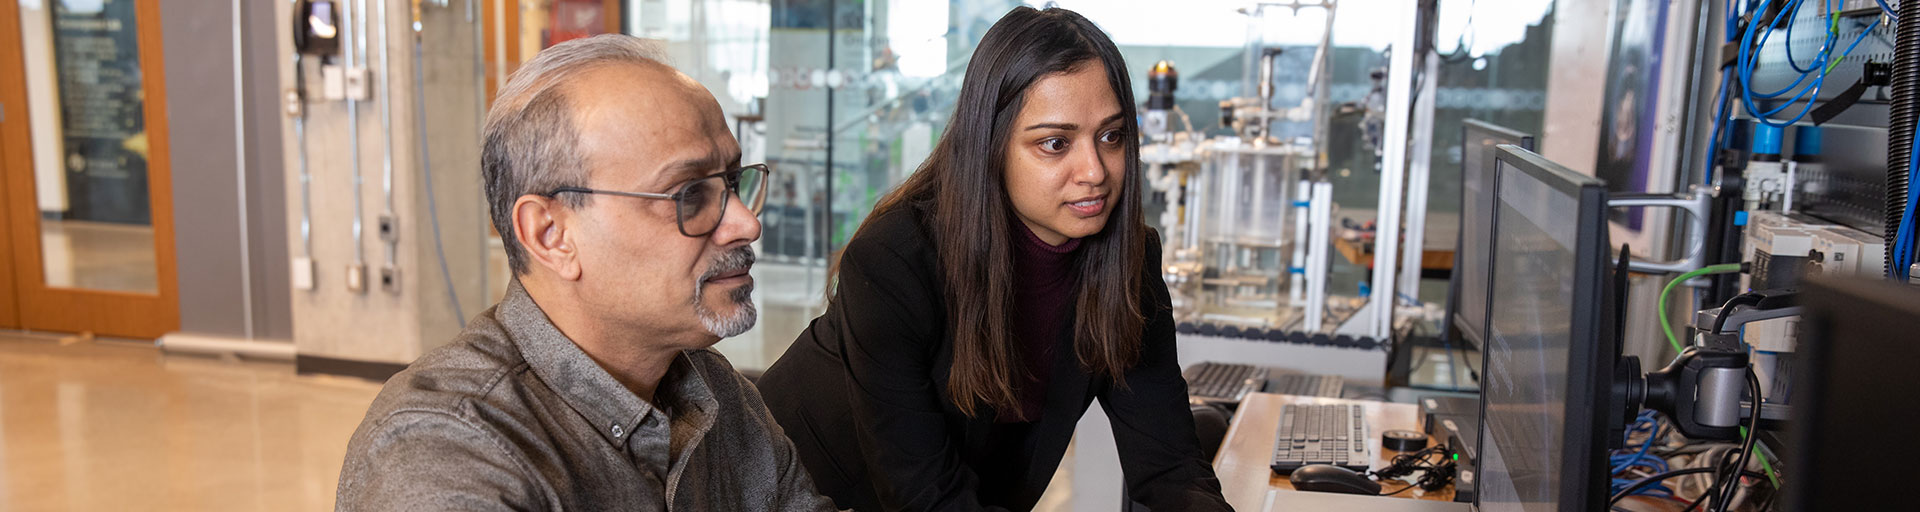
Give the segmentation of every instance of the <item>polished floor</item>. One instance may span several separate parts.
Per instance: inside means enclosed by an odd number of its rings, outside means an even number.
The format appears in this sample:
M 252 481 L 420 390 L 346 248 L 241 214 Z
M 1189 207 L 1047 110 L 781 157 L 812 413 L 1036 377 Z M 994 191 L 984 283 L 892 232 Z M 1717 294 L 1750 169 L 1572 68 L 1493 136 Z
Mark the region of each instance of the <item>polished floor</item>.
M 295 376 L 288 365 L 162 354 L 147 343 L 78 340 L 0 331 L 0 511 L 105 510 L 330 510 L 347 440 L 379 387 L 361 380 Z
M 380 386 L 375 383 L 352 379 L 293 375 L 290 365 L 161 353 L 147 343 L 86 340 L 0 330 L 0 511 L 178 510 L 183 511 L 330 510 L 347 441 Z M 1069 481 L 1072 463 L 1067 462 L 1038 510 L 1074 510 Z

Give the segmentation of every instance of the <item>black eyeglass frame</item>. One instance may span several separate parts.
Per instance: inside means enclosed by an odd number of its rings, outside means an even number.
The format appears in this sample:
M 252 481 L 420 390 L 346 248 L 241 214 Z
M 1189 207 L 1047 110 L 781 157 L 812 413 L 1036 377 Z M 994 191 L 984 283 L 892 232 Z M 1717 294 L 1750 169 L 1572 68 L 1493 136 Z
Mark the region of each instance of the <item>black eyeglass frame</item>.
M 562 193 L 576 193 L 652 199 L 665 199 L 675 201 L 676 224 L 681 234 L 691 238 L 706 236 L 714 232 L 724 221 L 730 197 L 739 197 L 740 176 L 751 169 L 761 172 L 761 185 L 753 201 L 740 196 L 742 203 L 757 217 L 763 209 L 768 188 L 766 182 L 772 171 L 765 163 L 748 165 L 687 181 L 675 187 L 672 193 L 627 192 L 577 187 L 559 187 L 542 195 L 553 198 Z M 687 227 L 687 211 L 681 203 L 689 187 L 714 178 L 722 178 L 724 182 L 720 211 L 711 227 L 700 233 L 691 233 Z

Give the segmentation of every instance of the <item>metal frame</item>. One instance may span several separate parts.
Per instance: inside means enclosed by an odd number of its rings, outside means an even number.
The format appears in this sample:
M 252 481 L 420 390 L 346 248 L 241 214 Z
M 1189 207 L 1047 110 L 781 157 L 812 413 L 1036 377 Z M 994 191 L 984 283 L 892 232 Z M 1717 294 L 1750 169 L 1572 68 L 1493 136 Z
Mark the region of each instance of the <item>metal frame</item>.
M 1401 211 L 1407 190 L 1407 148 L 1410 134 L 1412 83 L 1415 58 L 1410 49 L 1414 48 L 1419 10 L 1408 6 L 1400 16 L 1389 64 L 1386 123 L 1382 145 L 1380 192 L 1377 211 L 1374 273 L 1371 287 L 1376 295 L 1338 329 L 1337 333 L 1368 336 L 1384 340 L 1391 331 L 1398 268 L 1393 261 L 1393 255 L 1400 253 Z M 1386 301 L 1376 294 L 1387 294 Z
M 1430 54 L 1420 56 L 1425 79 L 1420 90 L 1416 91 L 1417 99 L 1413 113 L 1412 153 L 1408 165 L 1408 194 L 1406 202 L 1406 247 L 1400 260 L 1398 296 L 1417 301 L 1422 273 L 1430 178 L 1435 101 L 1438 79 L 1438 59 Z

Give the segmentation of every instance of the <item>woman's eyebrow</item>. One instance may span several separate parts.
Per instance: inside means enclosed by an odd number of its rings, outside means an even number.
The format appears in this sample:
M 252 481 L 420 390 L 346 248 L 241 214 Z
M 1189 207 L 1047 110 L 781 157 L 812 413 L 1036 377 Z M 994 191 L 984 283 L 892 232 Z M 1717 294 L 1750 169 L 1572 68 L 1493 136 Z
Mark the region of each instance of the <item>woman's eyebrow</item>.
M 1081 127 L 1077 124 L 1071 123 L 1039 123 L 1025 127 L 1023 130 L 1056 129 L 1067 131 L 1076 131 Z M 1125 113 L 1114 113 L 1101 121 L 1097 124 L 1103 125 L 1111 123 L 1122 118 Z

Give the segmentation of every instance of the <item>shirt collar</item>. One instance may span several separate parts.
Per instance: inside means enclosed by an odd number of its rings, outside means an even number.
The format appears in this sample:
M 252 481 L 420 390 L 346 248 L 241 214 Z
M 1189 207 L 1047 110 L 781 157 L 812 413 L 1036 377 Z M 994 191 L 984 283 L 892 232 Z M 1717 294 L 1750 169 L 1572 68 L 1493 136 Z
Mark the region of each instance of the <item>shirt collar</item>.
M 518 281 L 514 278 L 499 306 L 498 316 L 535 375 L 596 430 L 605 441 L 623 450 L 648 415 L 658 413 L 653 405 L 641 399 L 616 380 L 555 327 Z M 682 382 L 690 372 L 670 368 L 659 387 L 660 391 L 679 391 L 688 385 Z M 683 352 L 673 363 L 673 367 L 685 366 L 687 357 Z M 703 382 L 698 388 L 706 389 Z

